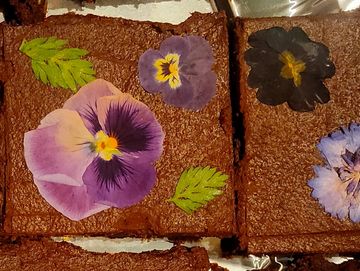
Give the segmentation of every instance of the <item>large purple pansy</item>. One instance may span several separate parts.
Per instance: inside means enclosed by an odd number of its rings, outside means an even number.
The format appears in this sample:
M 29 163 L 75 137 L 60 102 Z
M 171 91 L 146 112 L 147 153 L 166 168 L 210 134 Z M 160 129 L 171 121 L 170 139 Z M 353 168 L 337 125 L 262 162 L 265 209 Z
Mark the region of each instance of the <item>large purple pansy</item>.
M 44 118 L 37 129 L 27 132 L 24 139 L 25 157 L 26 162 L 34 177 L 34 181 L 41 195 L 57 210 L 72 220 L 79 220 L 110 207 L 127 207 L 140 201 L 150 192 L 156 180 L 156 172 L 153 164 L 161 156 L 164 134 L 160 125 L 153 114 L 147 106 L 115 88 L 112 84 L 100 79 L 94 81 L 83 87 L 65 103 L 63 108 L 53 111 Z
M 318 148 L 327 162 L 326 166 L 317 166 L 314 168 L 316 177 L 308 182 L 309 186 L 313 189 L 312 196 L 318 200 L 320 204 L 324 207 L 326 212 L 342 220 L 348 217 L 354 222 L 360 222 L 360 125 L 353 123 L 348 127 L 344 127 L 321 139 Z
M 215 94 L 216 88 L 216 74 L 211 70 L 214 60 L 211 47 L 207 41 L 203 38 L 198 36 L 172 36 L 161 43 L 159 50 L 149 49 L 139 58 L 139 76 L 140 82 L 144 89 L 151 93 L 161 92 L 164 101 L 168 104 L 193 110 L 198 110 L 204 107 Z

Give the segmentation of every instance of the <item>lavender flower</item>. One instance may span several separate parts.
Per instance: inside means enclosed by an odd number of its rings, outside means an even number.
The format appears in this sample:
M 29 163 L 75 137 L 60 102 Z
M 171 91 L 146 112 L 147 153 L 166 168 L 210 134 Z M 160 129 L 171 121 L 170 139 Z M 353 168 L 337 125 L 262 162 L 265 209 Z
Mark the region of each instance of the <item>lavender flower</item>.
M 43 197 L 57 210 L 72 220 L 79 220 L 110 207 L 127 207 L 140 201 L 151 191 L 156 179 L 156 174 L 153 164 L 161 155 L 164 135 L 160 125 L 153 114 L 146 105 L 136 100 L 129 95 L 121 92 L 111 84 L 103 80 L 96 80 L 83 87 L 65 103 L 63 108 L 53 111 L 42 120 L 38 128 L 25 134 L 24 145 L 26 162 L 34 177 L 34 181 Z
M 146 91 L 153 93 L 160 92 L 164 100 L 167 104 L 194 110 L 198 110 L 204 107 L 215 94 L 216 88 L 216 74 L 211 70 L 214 60 L 211 48 L 209 44 L 204 38 L 197 36 L 187 36 L 183 37 L 177 36 L 172 36 L 161 43 L 160 50 L 149 49 L 139 58 L 139 76 L 140 82 Z
M 319 202 L 331 216 L 336 217 L 343 220 L 348 217 L 354 222 L 360 222 L 360 132 L 360 125 L 353 123 L 349 127 L 345 127 L 332 133 L 328 136 L 321 139 L 318 148 L 328 163 L 325 167 L 315 166 L 315 171 L 316 177 L 308 182 L 309 186 L 313 188 L 312 196 L 320 201 Z

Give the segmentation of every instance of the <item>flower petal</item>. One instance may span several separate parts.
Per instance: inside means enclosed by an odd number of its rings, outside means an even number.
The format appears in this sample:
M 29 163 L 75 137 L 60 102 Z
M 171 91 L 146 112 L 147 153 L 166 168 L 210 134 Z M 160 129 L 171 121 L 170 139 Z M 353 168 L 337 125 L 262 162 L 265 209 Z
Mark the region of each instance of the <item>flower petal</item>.
M 78 221 L 91 215 L 109 208 L 110 207 L 101 204 L 95 203 L 93 199 L 88 195 L 87 189 L 85 185 L 77 186 L 62 184 L 55 183 L 44 180 L 35 180 L 35 183 L 38 188 L 41 195 L 45 198 L 47 202 L 51 204 L 54 208 L 65 216 L 72 220 Z
M 181 86 L 175 89 L 171 89 L 169 85 L 168 84 L 164 86 L 164 90 L 162 93 L 163 99 L 167 104 L 172 105 L 178 107 L 186 107 L 192 100 L 194 98 L 195 92 L 191 82 L 188 79 L 181 75 L 180 77 L 181 81 Z
M 283 103 L 288 100 L 292 93 L 293 89 L 292 85 L 292 81 L 278 77 L 271 77 L 273 78 L 269 78 L 260 85 L 256 94 L 257 99 L 261 102 L 268 105 L 278 105 Z
M 80 115 L 89 131 L 94 135 L 101 129 L 96 116 L 97 106 L 97 102 L 98 98 L 105 96 L 117 95 L 122 92 L 109 82 L 102 79 L 97 79 L 82 87 L 76 94 L 66 101 L 63 108 L 77 111 Z
M 24 145 L 25 159 L 28 167 L 36 179 L 40 179 L 45 176 L 49 182 L 63 183 L 65 184 L 82 185 L 82 176 L 86 168 L 94 157 L 88 143 L 92 141 L 93 137 L 86 128 L 77 112 L 64 109 L 60 109 L 52 112 L 44 118 L 39 128 L 35 130 L 27 132 L 24 139 Z
M 164 134 L 160 125 L 155 116 L 146 105 L 126 94 L 123 93 L 116 96 L 99 98 L 98 103 L 98 118 L 103 130 L 109 135 L 115 136 L 118 141 L 119 149 L 122 153 L 132 154 L 132 156 L 137 157 L 143 161 L 148 161 L 152 162 L 158 159 L 162 153 Z
M 96 202 L 119 208 L 127 207 L 137 203 L 143 199 L 150 191 L 154 185 L 156 180 L 156 175 L 154 166 L 146 162 L 144 163 L 140 158 L 138 159 L 126 154 L 120 157 L 114 156 L 112 160 L 106 161 L 98 157 L 88 167 L 84 175 L 84 182 L 88 188 L 88 193 L 94 198 Z
M 260 48 L 265 48 L 269 49 L 270 48 L 274 50 L 278 53 L 282 53 L 284 51 L 288 49 L 289 40 L 288 37 L 286 30 L 280 27 L 273 27 L 273 28 L 262 30 L 255 32 L 250 35 L 248 40 L 249 44 L 253 47 Z
M 156 60 L 164 58 L 164 57 L 159 51 L 151 49 L 149 49 L 143 54 L 141 56 L 138 64 L 139 78 L 141 86 L 147 91 L 151 93 L 154 93 L 159 92 L 164 84 L 157 81 L 155 78 L 157 71 L 155 67 L 154 68 L 154 64 Z
M 324 207 L 326 212 L 331 214 L 334 217 L 338 217 L 339 219 L 343 219 L 348 216 L 350 204 L 350 201 L 347 195 L 346 191 L 347 183 L 343 182 L 339 179 L 338 174 L 332 169 L 317 166 L 314 169 L 317 177 L 316 177 L 308 182 L 308 185 L 314 189 L 311 195 L 316 199 L 318 199 L 319 203 Z
M 331 167 L 335 168 L 339 168 L 343 166 L 343 162 L 341 156 L 341 155 L 345 153 L 345 149 L 347 145 L 348 140 L 344 133 L 340 130 L 338 130 L 332 133 L 327 137 L 322 138 L 317 146 L 317 147 L 323 156 L 327 161 Z
M 187 40 L 180 36 L 171 36 L 163 41 L 160 46 L 160 52 L 164 57 L 168 54 L 174 54 L 172 53 L 179 54 L 180 56 L 180 66 L 182 65 L 182 61 L 187 58 L 187 57 L 190 52 L 189 44 Z
M 349 127 L 350 128 L 343 128 L 344 133 L 347 135 L 348 142 L 347 143 L 346 147 L 350 152 L 355 153 L 358 149 L 360 146 L 360 124 L 355 123 L 351 123 Z
M 212 53 L 212 49 L 210 45 L 203 37 L 197 36 L 187 36 L 183 38 L 187 41 L 187 42 L 190 49 L 189 53 L 184 61 L 180 71 L 184 75 L 202 75 L 209 72 L 214 62 L 213 54 Z
M 360 222 L 360 196 L 358 195 L 354 197 L 353 196 L 349 210 L 349 217 L 352 221 L 356 223 Z
M 199 110 L 203 108 L 211 99 L 215 94 L 216 90 L 216 82 L 217 78 L 215 73 L 213 71 L 209 71 L 209 72 L 201 76 L 192 76 L 188 79 L 192 84 L 194 91 L 194 95 L 191 101 L 187 103 L 184 107 L 193 110 Z

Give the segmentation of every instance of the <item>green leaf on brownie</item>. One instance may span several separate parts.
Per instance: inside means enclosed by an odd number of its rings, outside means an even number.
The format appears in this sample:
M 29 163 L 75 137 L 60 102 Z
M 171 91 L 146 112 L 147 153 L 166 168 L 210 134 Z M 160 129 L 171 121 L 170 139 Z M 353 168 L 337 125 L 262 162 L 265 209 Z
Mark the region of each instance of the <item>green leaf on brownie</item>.
M 222 189 L 225 185 L 228 178 L 228 176 L 219 171 L 215 168 L 211 168 L 208 166 L 204 168 L 202 167 L 197 167 L 195 168 L 191 167 L 183 172 L 181 175 L 178 183 L 173 197 L 168 200 L 174 203 L 180 208 L 188 214 L 192 214 L 192 213 L 206 204 L 217 196 L 223 193 Z
M 29 41 L 23 40 L 19 50 L 26 55 L 31 58 L 31 65 L 36 78 L 40 80 L 45 84 L 49 84 L 54 87 L 60 87 L 66 89 L 71 89 L 74 93 L 77 92 L 77 86 L 83 86 L 95 79 L 95 72 L 92 63 L 86 60 L 80 59 L 88 54 L 87 50 L 76 48 L 63 48 L 68 43 L 67 40 L 59 39 L 55 37 L 42 37 L 40 38 L 36 38 Z

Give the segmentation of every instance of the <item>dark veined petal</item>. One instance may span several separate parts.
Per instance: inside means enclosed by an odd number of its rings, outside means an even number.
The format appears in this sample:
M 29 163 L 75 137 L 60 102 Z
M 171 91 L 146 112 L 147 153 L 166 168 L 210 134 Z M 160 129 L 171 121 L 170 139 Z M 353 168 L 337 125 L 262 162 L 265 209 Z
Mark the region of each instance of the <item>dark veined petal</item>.
M 274 27 L 272 28 L 258 31 L 251 34 L 248 39 L 249 44 L 253 47 L 257 48 L 266 49 L 270 49 L 274 50 L 278 53 L 282 53 L 284 51 L 288 49 L 289 40 L 288 37 L 286 30 L 280 27 Z
M 151 49 L 149 49 L 143 54 L 142 54 L 139 60 L 138 66 L 139 78 L 141 85 L 146 91 L 153 93 L 161 91 L 163 87 L 164 83 L 158 82 L 155 78 L 157 71 L 155 67 L 154 68 L 154 64 L 156 60 L 164 58 L 164 57 L 159 51 Z
M 187 36 L 183 38 L 188 44 L 190 51 L 186 58 L 183 61 L 181 67 L 181 74 L 188 76 L 193 75 L 201 75 L 209 72 L 214 62 L 214 60 L 211 46 L 203 37 L 197 36 Z
M 186 108 L 187 104 L 188 104 L 193 100 L 195 93 L 195 91 L 193 87 L 191 82 L 185 77 L 181 75 L 180 76 L 181 82 L 181 86 L 175 89 L 170 88 L 168 84 L 164 86 L 164 90 L 162 94 L 163 99 L 167 104 L 172 105 L 178 107 L 182 107 Z
M 209 71 L 209 72 L 200 76 L 193 76 L 189 78 L 189 80 L 192 84 L 194 91 L 194 95 L 190 102 L 189 102 L 183 107 L 193 110 L 199 110 L 203 108 L 211 99 L 215 94 L 216 92 L 216 79 L 217 79 L 216 75 L 213 71 Z
M 51 205 L 59 212 L 70 219 L 76 221 L 78 221 L 96 213 L 104 210 L 110 208 L 109 206 L 103 205 L 95 202 L 93 198 L 88 194 L 86 185 L 77 186 L 55 183 L 44 180 L 36 180 L 35 178 L 35 183 L 40 193 L 46 200 Z
M 163 41 L 160 46 L 160 50 L 159 50 L 161 54 L 164 58 L 167 54 L 176 54 L 180 55 L 180 66 L 182 65 L 182 61 L 187 58 L 190 51 L 189 44 L 187 40 L 180 36 L 171 36 Z
M 289 106 L 294 110 L 304 112 L 314 110 L 315 106 L 315 101 L 323 104 L 328 102 L 330 99 L 330 94 L 328 90 L 321 81 L 314 78 L 303 73 L 302 78 L 302 83 L 298 88 L 294 88 L 291 96 L 288 101 Z
M 291 95 L 292 95 L 293 91 L 292 81 L 277 77 L 272 77 L 263 82 L 263 84 L 259 86 L 256 96 L 259 101 L 265 104 L 270 105 L 278 105 L 283 103 L 287 101 Z
M 303 28 L 297 27 L 292 27 L 288 32 L 289 37 L 289 41 L 295 43 L 300 43 L 300 44 L 304 43 L 311 42 L 310 38 L 308 36 L 302 29 Z
M 128 94 L 123 93 L 119 95 L 111 97 L 103 97 L 98 100 L 98 118 L 103 130 L 105 131 L 107 135 L 115 137 L 118 142 L 119 150 L 123 153 L 127 153 L 144 161 L 152 162 L 158 159 L 162 153 L 164 134 L 160 125 L 155 116 L 147 106 L 133 98 Z
M 124 153 L 124 156 L 115 156 L 112 160 L 108 161 L 97 158 L 90 164 L 85 173 L 83 178 L 84 182 L 87 186 L 89 195 L 96 200 L 96 202 L 115 207 L 121 208 L 130 206 L 139 202 L 148 194 L 154 185 L 156 180 L 156 173 L 153 165 L 142 161 L 140 156 L 138 159 Z
M 83 184 L 82 179 L 82 175 L 89 164 L 93 159 L 95 155 L 91 151 L 89 143 L 93 141 L 93 136 L 86 128 L 77 112 L 64 109 L 59 109 L 52 112 L 43 119 L 39 128 L 35 130 L 26 133 L 24 139 L 24 144 L 25 160 L 35 179 L 45 179 L 49 182 L 68 184 L 79 186 Z
M 94 136 L 99 130 L 101 128 L 96 117 L 97 105 L 96 103 L 98 98 L 105 96 L 117 95 L 122 92 L 110 83 L 102 79 L 97 79 L 80 88 L 80 90 L 73 96 L 65 102 L 64 107 L 66 109 L 74 110 L 78 112 L 84 121 L 85 125 Z

